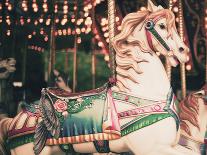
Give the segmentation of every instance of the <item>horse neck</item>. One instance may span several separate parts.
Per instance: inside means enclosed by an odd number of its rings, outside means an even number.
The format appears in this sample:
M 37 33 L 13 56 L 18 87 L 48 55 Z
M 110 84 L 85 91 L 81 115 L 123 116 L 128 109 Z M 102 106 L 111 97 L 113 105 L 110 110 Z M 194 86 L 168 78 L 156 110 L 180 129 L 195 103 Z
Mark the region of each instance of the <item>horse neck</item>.
M 145 61 L 137 63 L 138 67 L 141 69 L 142 73 L 137 73 L 134 71 L 129 69 L 128 71 L 132 76 L 137 79 L 137 82 L 135 82 L 129 78 L 127 77 L 121 77 L 121 79 L 119 73 L 117 76 L 118 82 L 125 83 L 128 87 L 128 89 L 123 89 L 119 87 L 119 91 L 121 91 L 137 96 L 149 99 L 160 100 L 165 100 L 167 95 L 170 88 L 170 83 L 163 65 L 158 56 L 154 53 L 145 53 L 141 51 L 138 47 L 135 47 L 133 52 L 138 52 L 138 56 L 147 61 Z M 133 72 L 133 74 L 132 74 L 129 72 Z M 118 69 L 118 64 L 117 67 Z

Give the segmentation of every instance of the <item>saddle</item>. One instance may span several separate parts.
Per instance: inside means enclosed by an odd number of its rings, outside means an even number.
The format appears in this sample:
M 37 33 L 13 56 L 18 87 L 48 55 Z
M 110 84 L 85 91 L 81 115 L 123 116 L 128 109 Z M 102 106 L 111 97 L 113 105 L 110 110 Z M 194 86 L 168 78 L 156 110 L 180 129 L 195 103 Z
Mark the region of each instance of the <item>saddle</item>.
M 57 87 L 53 87 L 47 88 L 48 93 L 49 93 L 55 96 L 59 97 L 63 97 L 72 98 L 70 99 L 81 97 L 95 95 L 107 90 L 108 89 L 108 85 L 106 83 L 105 85 L 96 89 L 91 90 L 82 92 L 75 93 L 71 93 L 62 89 L 61 89 Z

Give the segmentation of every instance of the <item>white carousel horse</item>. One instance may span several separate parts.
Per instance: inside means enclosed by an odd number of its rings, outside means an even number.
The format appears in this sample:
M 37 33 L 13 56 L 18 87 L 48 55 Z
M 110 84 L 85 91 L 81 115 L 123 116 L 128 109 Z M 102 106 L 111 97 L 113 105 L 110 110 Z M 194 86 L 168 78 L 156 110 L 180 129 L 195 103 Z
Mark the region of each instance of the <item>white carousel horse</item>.
M 175 18 L 172 12 L 161 7 L 157 7 L 149 0 L 148 10 L 140 11 L 133 13 L 127 15 L 123 20 L 121 33 L 117 35 L 113 41 L 113 45 L 116 51 L 117 77 L 116 85 L 110 88 L 100 89 L 90 92 L 79 94 L 70 94 L 60 91 L 59 94 L 52 89 L 44 89 L 42 101 L 39 108 L 29 107 L 12 120 L 9 120 L 4 123 L 4 136 L 8 132 L 9 143 L 12 155 L 31 155 L 38 154 L 45 155 L 60 153 L 61 151 L 57 149 L 55 153 L 56 145 L 62 144 L 66 145 L 71 143 L 75 152 L 86 153 L 95 153 L 100 146 L 104 146 L 101 149 L 118 153 L 123 152 L 131 152 L 136 155 L 185 155 L 182 151 L 178 150 L 172 146 L 176 139 L 177 131 L 179 124 L 178 118 L 174 109 L 174 99 L 169 81 L 164 68 L 159 58 L 155 53 L 158 52 L 166 57 L 172 66 L 176 66 L 179 62 L 186 62 L 188 49 L 178 35 L 175 25 Z M 88 130 L 76 127 L 79 122 L 85 122 L 80 120 L 73 122 L 74 129 L 62 120 L 71 123 L 70 117 L 79 116 L 78 110 L 87 114 L 91 107 L 95 107 L 97 111 L 92 111 L 98 116 L 88 118 L 88 115 L 84 115 L 86 120 L 93 121 L 99 120 L 99 112 L 105 105 L 109 106 L 101 112 L 108 114 L 104 121 L 108 128 L 102 127 L 108 132 L 83 135 L 77 135 L 70 137 L 64 137 L 64 129 L 71 128 L 66 133 L 70 135 L 72 131 L 76 132 L 80 130 L 88 133 Z M 105 140 L 110 140 L 106 143 L 102 143 L 95 147 L 93 141 L 105 142 Z M 34 131 L 36 127 L 35 136 L 35 142 L 33 145 L 31 135 Z M 103 101 L 104 106 L 97 103 Z M 79 107 L 86 105 L 84 110 Z M 75 106 L 69 103 L 71 99 Z M 98 130 L 96 127 L 91 130 Z M 54 98 L 54 107 L 52 106 Z M 86 101 L 93 100 L 89 103 Z

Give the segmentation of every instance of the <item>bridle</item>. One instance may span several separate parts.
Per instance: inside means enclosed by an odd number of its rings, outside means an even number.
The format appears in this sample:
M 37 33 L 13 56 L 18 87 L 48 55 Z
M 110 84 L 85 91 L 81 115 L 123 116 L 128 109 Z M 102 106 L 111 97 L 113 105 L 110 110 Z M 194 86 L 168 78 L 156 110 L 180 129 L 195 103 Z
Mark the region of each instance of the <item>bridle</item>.
M 151 48 L 151 50 L 155 51 L 155 50 L 152 43 L 152 34 L 158 42 L 169 52 L 168 55 L 168 56 L 172 56 L 172 53 L 170 52 L 171 50 L 169 46 L 167 44 L 155 29 L 154 27 L 156 22 L 161 18 L 163 17 L 159 17 L 157 18 L 153 19 L 155 20 L 150 19 L 147 21 L 145 26 L 146 34 L 147 39 L 149 47 Z

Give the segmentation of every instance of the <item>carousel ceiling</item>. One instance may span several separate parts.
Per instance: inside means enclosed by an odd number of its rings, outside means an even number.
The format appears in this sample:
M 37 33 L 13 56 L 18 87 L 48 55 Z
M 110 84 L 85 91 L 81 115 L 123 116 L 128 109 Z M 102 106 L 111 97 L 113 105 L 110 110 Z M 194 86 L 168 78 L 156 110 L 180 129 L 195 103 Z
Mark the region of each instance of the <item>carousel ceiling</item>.
M 107 13 L 107 0 L 54 0 L 50 1 L 46 0 L 22 0 L 18 1 L 14 0 L 5 0 L 0 2 L 0 50 L 5 52 L 1 52 L 1 57 L 5 55 L 11 55 L 18 51 L 22 48 L 26 48 L 38 52 L 48 51 L 51 46 L 50 39 L 53 34 L 55 37 L 55 46 L 56 50 L 65 49 L 69 49 L 74 47 L 74 42 L 77 42 L 78 48 L 83 51 L 90 52 L 92 47 L 95 47 L 93 49 L 101 53 L 108 54 L 108 45 L 109 39 Z M 205 0 L 183 0 L 184 19 L 185 19 L 184 25 L 185 41 L 191 48 L 192 57 L 187 65 L 186 69 L 190 71 L 200 70 L 204 69 L 206 48 L 205 29 L 205 18 L 207 11 L 205 12 Z M 145 9 L 147 1 L 145 0 L 115 0 L 116 6 L 116 32 L 120 31 L 120 25 L 123 17 L 127 14 L 141 9 Z M 177 26 L 179 22 L 178 13 L 178 0 L 171 0 L 173 5 L 172 9 L 176 16 Z M 161 5 L 166 9 L 169 5 L 169 1 L 163 0 L 153 0 L 156 4 Z M 54 34 L 51 33 L 51 28 L 54 28 Z

